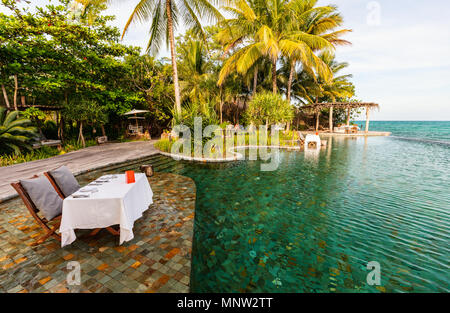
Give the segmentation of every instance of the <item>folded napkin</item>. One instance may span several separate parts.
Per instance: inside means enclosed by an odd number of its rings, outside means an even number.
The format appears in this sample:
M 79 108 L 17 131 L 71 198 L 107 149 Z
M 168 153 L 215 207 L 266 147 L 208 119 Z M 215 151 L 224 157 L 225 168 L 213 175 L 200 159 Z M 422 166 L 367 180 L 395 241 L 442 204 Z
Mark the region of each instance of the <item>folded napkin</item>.
M 90 186 L 99 186 L 103 184 L 105 182 L 103 182 L 94 181 L 88 184 Z
M 104 182 L 108 182 L 111 180 L 109 179 L 100 178 L 94 181 L 95 182 L 99 183 Z
M 97 188 L 93 187 L 85 187 L 81 189 L 77 192 L 87 193 L 91 193 L 99 191 L 98 190 Z
M 106 175 L 102 176 L 96 180 L 109 180 L 114 179 L 118 177 L 117 175 Z
M 89 198 L 89 194 L 73 194 L 72 197 L 75 198 Z

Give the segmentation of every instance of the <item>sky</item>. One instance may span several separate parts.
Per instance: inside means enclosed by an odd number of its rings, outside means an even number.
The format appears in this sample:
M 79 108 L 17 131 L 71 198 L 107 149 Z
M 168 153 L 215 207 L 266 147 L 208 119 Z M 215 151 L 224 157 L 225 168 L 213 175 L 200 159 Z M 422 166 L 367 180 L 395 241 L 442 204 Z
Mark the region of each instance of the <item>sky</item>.
M 344 38 L 352 42 L 352 46 L 338 47 L 336 51 L 337 60 L 351 64 L 344 74 L 353 74 L 352 80 L 356 87 L 356 97 L 365 102 L 375 102 L 380 104 L 380 110 L 371 113 L 371 120 L 450 120 L 450 20 L 447 16 L 450 12 L 450 1 L 446 0 L 394 0 L 369 1 L 365 0 L 319 0 L 319 5 L 336 4 L 344 18 L 344 27 L 353 31 Z M 106 12 L 117 17 L 112 24 L 122 29 L 138 0 L 115 0 Z M 145 47 L 148 39 L 149 24 L 133 25 L 124 38 L 123 43 Z M 31 0 L 32 5 L 41 5 L 53 0 Z M 159 53 L 158 57 L 169 56 L 169 51 L 165 49 Z M 5 10 L 0 6 L 0 12 Z M 184 28 L 178 30 L 183 33 Z

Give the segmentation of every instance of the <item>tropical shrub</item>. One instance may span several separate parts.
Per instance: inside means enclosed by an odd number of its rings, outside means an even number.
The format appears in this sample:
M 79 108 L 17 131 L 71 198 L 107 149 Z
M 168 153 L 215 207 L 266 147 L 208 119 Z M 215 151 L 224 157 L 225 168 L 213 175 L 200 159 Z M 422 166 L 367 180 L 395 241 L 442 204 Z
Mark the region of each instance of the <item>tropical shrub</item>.
M 46 114 L 41 110 L 38 108 L 34 107 L 30 107 L 21 113 L 25 118 L 29 119 L 32 123 L 32 124 L 36 126 L 38 130 L 41 137 L 44 136 L 42 128 L 44 122 L 46 118 Z
M 194 130 L 195 118 L 201 118 L 202 128 L 202 134 L 207 126 L 212 125 L 218 125 L 219 121 L 216 113 L 212 104 L 208 103 L 198 104 L 200 103 L 192 103 L 182 109 L 182 113 L 180 117 L 174 114 L 174 125 L 184 125 L 188 127 L 190 131 L 191 135 L 191 141 L 194 142 Z M 206 136 L 202 138 L 203 143 L 209 141 L 213 136 Z
M 46 116 L 45 113 L 38 108 L 34 107 L 29 107 L 31 108 L 27 108 L 22 114 L 25 118 L 29 119 L 35 123 L 39 121 L 41 121 L 45 120 Z
M 252 123 L 256 125 L 271 125 L 279 123 L 284 123 L 291 122 L 294 116 L 294 112 L 293 108 L 288 101 L 284 100 L 280 94 L 274 94 L 270 92 L 263 92 L 255 95 L 249 103 L 245 113 L 244 114 L 244 118 L 247 123 L 248 124 Z
M 15 111 L 7 112 L 6 108 L 0 108 L 0 153 L 4 154 L 8 154 L 12 153 L 16 154 L 20 154 L 21 150 L 31 150 L 30 142 L 36 135 L 36 128 L 29 125 L 32 123 L 29 119 L 23 118 L 19 116 L 19 111 Z
M 85 137 L 83 131 L 83 127 L 90 124 L 91 125 L 99 124 L 102 125 L 107 121 L 107 116 L 105 113 L 105 108 L 99 105 L 96 101 L 81 98 L 76 101 L 72 101 L 64 107 L 62 114 L 67 121 L 71 121 L 78 124 L 79 132 L 78 138 L 78 142 L 84 147 L 86 147 L 86 142 Z
M 83 148 L 81 144 L 77 143 L 77 140 L 73 139 L 66 142 L 61 151 L 55 147 L 51 147 L 45 146 L 27 153 L 23 153 L 16 155 L 12 154 L 8 155 L 0 155 L 0 166 L 7 166 L 36 160 L 49 158 L 55 156 L 73 151 L 78 150 Z M 91 146 L 96 145 L 96 142 L 93 140 L 86 140 L 86 146 Z
M 54 139 L 58 138 L 58 127 L 55 121 L 51 120 L 47 120 L 43 123 L 42 130 L 42 131 L 44 135 L 47 139 Z
M 155 147 L 161 151 L 170 153 L 171 152 L 171 148 L 174 142 L 168 139 L 162 139 L 155 143 Z

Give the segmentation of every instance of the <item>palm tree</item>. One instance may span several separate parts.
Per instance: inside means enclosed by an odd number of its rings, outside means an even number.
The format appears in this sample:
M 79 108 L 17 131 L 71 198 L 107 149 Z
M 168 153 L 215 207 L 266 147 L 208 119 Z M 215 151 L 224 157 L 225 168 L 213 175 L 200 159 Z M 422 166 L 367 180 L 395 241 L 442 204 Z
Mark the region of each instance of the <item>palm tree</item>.
M 328 53 L 323 53 L 320 57 L 328 66 L 331 70 L 333 74 L 333 79 L 330 81 L 323 84 L 322 89 L 322 95 L 331 99 L 333 103 L 338 99 L 348 99 L 353 97 L 355 93 L 354 86 L 349 80 L 352 76 L 351 74 L 338 76 L 339 72 L 350 65 L 346 62 L 336 62 L 335 55 Z M 333 129 L 333 108 L 331 105 L 329 112 L 329 126 L 331 132 Z
M 320 59 L 329 67 L 332 73 L 332 79 L 328 81 L 312 76 L 310 73 L 304 70 L 297 74 L 297 79 L 294 80 L 293 85 L 294 94 L 299 99 L 304 99 L 309 104 L 320 102 L 318 100 L 335 102 L 338 100 L 343 100 L 348 99 L 354 96 L 355 90 L 353 83 L 348 80 L 353 76 L 351 75 L 339 75 L 339 72 L 346 68 L 349 64 L 345 62 L 337 62 L 334 54 L 325 52 L 319 55 Z M 330 107 L 329 114 L 329 125 L 331 131 L 333 128 L 333 107 Z M 320 112 L 316 112 L 316 118 L 319 119 Z M 316 129 L 318 124 L 316 122 Z
M 245 40 L 254 42 L 256 41 L 255 36 L 261 24 L 255 13 L 250 6 L 245 0 L 237 0 L 232 7 L 224 7 L 223 9 L 227 12 L 235 16 L 234 18 L 225 20 L 222 24 L 222 30 L 216 35 L 219 42 L 224 48 L 224 57 L 234 48 Z M 260 62 L 255 62 L 253 69 L 253 79 L 252 94 L 254 95 L 256 92 Z M 231 65 L 226 76 L 233 70 Z M 224 80 L 219 80 L 219 85 L 222 86 Z M 250 70 L 245 75 L 247 81 Z
M 150 38 L 147 47 L 147 52 L 158 52 L 163 42 L 169 43 L 170 48 L 173 72 L 173 79 L 175 95 L 175 111 L 177 115 L 181 115 L 181 102 L 175 46 L 174 32 L 181 21 L 189 28 L 192 28 L 196 33 L 204 35 L 204 31 L 201 24 L 201 20 L 205 19 L 209 21 L 222 19 L 222 14 L 213 6 L 222 0 L 213 0 L 215 1 L 203 0 L 140 0 L 133 11 L 124 28 L 122 39 L 132 22 L 145 22 L 151 19 L 150 34 Z
M 178 57 L 180 61 L 181 93 L 182 99 L 188 99 L 192 102 L 197 102 L 204 103 L 209 101 L 211 88 L 208 88 L 211 80 L 212 70 L 211 64 L 207 62 L 207 50 L 205 44 L 200 41 L 190 39 L 186 42 L 183 43 L 178 46 Z
M 316 69 L 322 77 L 329 78 L 330 72 L 323 63 L 314 53 L 314 51 L 321 50 L 330 50 L 334 49 L 333 45 L 327 40 L 320 36 L 309 34 L 301 30 L 289 28 L 290 10 L 288 2 L 281 0 L 258 0 L 247 5 L 242 5 L 235 10 L 239 16 L 234 20 L 228 21 L 233 27 L 229 32 L 229 37 L 228 41 L 231 45 L 237 42 L 242 42 L 241 47 L 224 64 L 220 74 L 218 84 L 222 84 L 226 77 L 233 71 L 244 74 L 258 61 L 264 57 L 269 58 L 272 64 L 272 85 L 273 93 L 277 93 L 277 64 L 280 54 L 289 58 L 294 57 L 300 59 L 305 66 Z M 248 26 L 255 23 L 257 29 L 253 36 L 246 35 L 246 33 L 251 33 L 255 27 Z
M 72 4 L 71 9 L 76 12 L 78 11 L 80 13 L 79 17 L 81 22 L 91 26 L 99 16 L 100 12 L 106 8 L 106 5 L 112 0 L 75 0 Z M 81 11 L 79 8 L 77 4 L 81 4 Z
M 30 127 L 31 121 L 27 119 L 19 117 L 19 111 L 15 111 L 7 112 L 7 108 L 0 107 L 0 153 L 8 153 L 12 152 L 16 155 L 20 153 L 21 149 L 31 150 L 31 146 L 27 143 L 36 135 L 36 127 Z
M 330 5 L 326 6 L 316 7 L 318 0 L 294 0 L 288 3 L 289 9 L 289 23 L 288 28 L 291 30 L 299 30 L 311 35 L 319 36 L 327 40 L 335 46 L 339 45 L 350 44 L 348 41 L 340 39 L 341 36 L 351 31 L 347 29 L 332 31 L 341 25 L 343 21 L 342 16 L 337 11 L 337 7 Z M 299 61 L 302 65 L 303 69 L 314 76 L 313 67 L 319 72 L 319 77 L 323 78 L 326 77 L 331 78 L 327 68 L 323 62 L 318 62 L 315 67 L 308 66 L 305 62 L 301 55 L 294 54 L 289 58 L 290 66 L 289 78 L 287 84 L 287 98 L 289 102 L 291 98 L 291 88 L 296 66 Z M 319 71 L 327 71 L 322 73 Z

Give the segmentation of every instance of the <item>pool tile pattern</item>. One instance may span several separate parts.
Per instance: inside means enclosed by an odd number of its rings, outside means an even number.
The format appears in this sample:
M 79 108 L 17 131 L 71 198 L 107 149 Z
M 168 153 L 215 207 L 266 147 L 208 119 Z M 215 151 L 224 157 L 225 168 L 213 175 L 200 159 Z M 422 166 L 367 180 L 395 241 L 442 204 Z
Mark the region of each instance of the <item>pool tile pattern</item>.
M 119 246 L 117 237 L 104 230 L 94 236 L 88 236 L 89 230 L 77 230 L 77 239 L 72 245 L 62 248 L 57 240 L 51 239 L 38 246 L 30 246 L 42 232 L 19 199 L 0 204 L 0 292 L 50 292 L 54 293 L 77 292 L 189 292 L 195 199 L 195 184 L 190 178 L 168 173 L 156 173 L 149 179 L 154 195 L 154 202 L 134 226 L 134 239 Z M 81 271 L 81 285 L 68 285 L 67 277 L 73 278 L 71 265 L 73 261 L 79 262 Z

